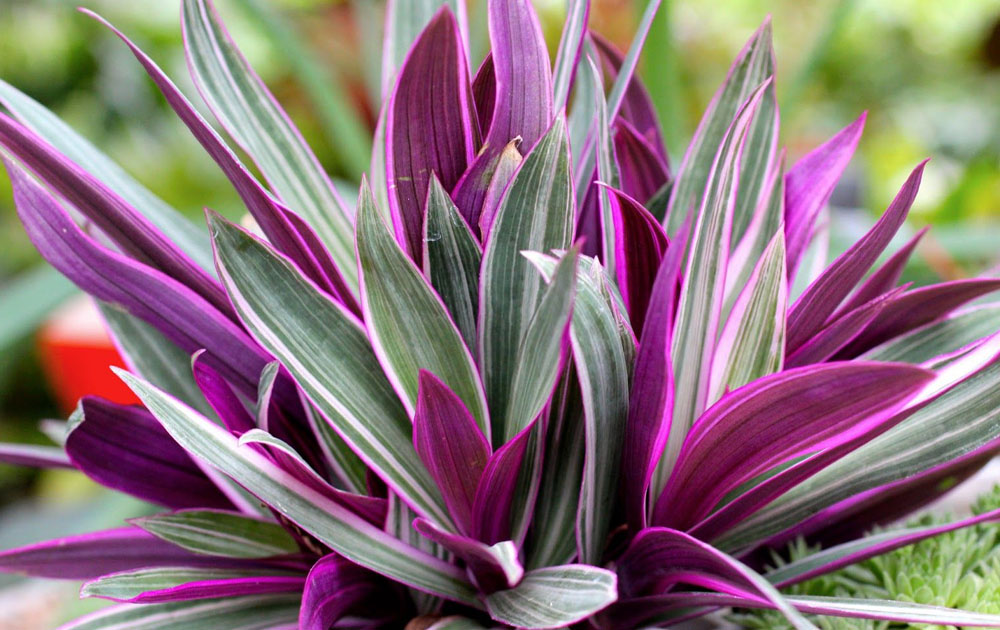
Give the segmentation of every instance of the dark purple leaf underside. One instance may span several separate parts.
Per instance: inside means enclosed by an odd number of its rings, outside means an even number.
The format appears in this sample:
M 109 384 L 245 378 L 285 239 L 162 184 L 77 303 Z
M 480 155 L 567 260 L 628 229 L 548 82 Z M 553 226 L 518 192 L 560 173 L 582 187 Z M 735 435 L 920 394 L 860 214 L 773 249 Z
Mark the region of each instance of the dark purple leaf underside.
M 614 223 L 615 243 L 615 269 L 617 283 L 634 330 L 642 330 L 655 278 L 668 245 L 668 240 L 661 225 L 640 203 L 623 192 L 609 187 L 611 209 Z
M 255 427 L 254 418 L 231 387 L 221 376 L 218 372 L 206 363 L 203 357 L 204 351 L 199 351 L 193 355 L 192 364 L 192 369 L 195 381 L 206 401 L 215 412 L 226 428 L 230 430 L 234 435 L 239 436 Z
M 469 81 L 469 71 L 456 20 L 447 6 L 443 6 L 414 43 L 401 69 L 388 109 L 386 129 L 386 166 L 390 209 L 397 240 L 418 266 L 422 265 L 424 205 L 432 173 L 437 176 L 447 191 L 452 189 L 473 158 L 475 152 L 472 113 L 472 91 Z
M 120 405 L 103 399 L 88 396 L 82 399 L 83 420 L 68 433 L 65 450 L 75 466 L 94 480 L 108 487 L 154 503 L 174 509 L 201 507 L 229 509 L 233 505 L 208 478 L 184 450 L 174 441 L 149 412 L 140 407 Z
M 533 438 L 536 420 L 505 444 L 490 457 L 477 487 L 474 503 L 474 537 L 487 544 L 494 544 L 501 541 L 511 539 L 511 509 L 528 445 Z
M 478 225 L 484 199 L 498 157 L 508 143 L 517 137 L 521 138 L 522 153 L 527 154 L 550 127 L 553 117 L 552 77 L 549 57 L 537 15 L 529 0 L 490 0 L 488 8 L 495 99 L 490 120 L 482 148 L 453 191 L 453 199 L 470 226 Z M 481 95 L 488 96 L 488 89 L 482 87 Z M 482 81 L 487 81 L 487 75 L 483 75 Z
M 803 255 L 812 237 L 816 220 L 829 198 L 854 153 L 863 130 L 867 114 L 863 113 L 857 120 L 798 161 L 785 175 L 785 229 L 788 257 L 789 278 L 793 278 Z
M 379 609 L 382 616 L 403 618 L 410 612 L 409 607 L 394 597 L 377 575 L 335 554 L 325 556 L 314 564 L 307 577 L 302 599 L 299 630 L 328 630 L 344 617 L 351 615 L 365 615 Z
M 789 353 L 794 352 L 826 324 L 839 305 L 861 279 L 889 243 L 905 219 L 918 190 L 926 161 L 916 167 L 878 222 L 858 241 L 832 263 L 805 291 L 789 310 L 788 316 L 786 348 Z
M 613 123 L 613 133 L 614 149 L 618 167 L 621 186 L 623 192 L 645 204 L 669 181 L 669 170 L 665 162 L 656 154 L 654 149 L 629 122 L 619 118 Z
M 81 231 L 66 211 L 45 190 L 18 167 L 8 163 L 17 211 L 30 239 L 43 257 L 82 289 L 97 298 L 119 306 L 153 326 L 186 352 L 192 353 L 205 348 L 204 361 L 245 394 L 256 394 L 257 376 L 269 359 L 244 331 L 193 291 L 162 273 L 117 253 L 109 251 Z
M 459 535 L 448 533 L 422 518 L 417 518 L 413 524 L 415 529 L 424 536 L 440 545 L 462 559 L 474 577 L 477 587 L 486 594 L 514 587 L 523 575 L 523 570 L 509 576 L 504 567 L 486 544 L 474 539 Z
M 929 226 L 922 229 L 879 267 L 841 307 L 839 311 L 833 316 L 833 320 L 859 307 L 892 290 L 897 284 L 913 252 L 925 233 L 929 230 Z
M 933 373 L 914 366 L 858 362 L 812 366 L 786 371 L 757 380 L 726 395 L 698 419 L 686 439 L 673 474 L 656 506 L 655 524 L 687 529 L 705 517 L 715 504 L 740 484 L 781 462 L 803 454 L 823 441 L 843 434 L 862 421 L 907 399 L 933 378 Z

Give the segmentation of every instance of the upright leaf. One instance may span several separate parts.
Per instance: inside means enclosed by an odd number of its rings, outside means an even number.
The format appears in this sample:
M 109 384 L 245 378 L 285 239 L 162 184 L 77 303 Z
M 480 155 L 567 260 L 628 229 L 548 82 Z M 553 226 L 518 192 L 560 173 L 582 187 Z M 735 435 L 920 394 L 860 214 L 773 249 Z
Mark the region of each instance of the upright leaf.
M 434 373 L 463 401 L 485 434 L 489 434 L 490 421 L 480 378 L 471 355 L 442 302 L 413 263 L 394 240 L 379 216 L 367 185 L 363 183 L 357 218 L 357 248 L 361 277 L 363 309 L 372 346 L 388 377 L 409 412 L 416 408 L 419 371 L 425 369 Z
M 280 361 L 338 433 L 370 467 L 420 513 L 442 524 L 450 521 L 439 492 L 412 447 L 410 421 L 383 372 L 361 324 L 341 306 L 331 300 L 264 244 L 214 215 L 209 220 L 216 244 L 220 274 L 237 310 L 249 329 Z
M 385 24 L 382 55 L 382 97 L 387 100 L 391 91 L 397 80 L 397 73 L 402 66 L 414 42 L 428 24 L 443 6 L 448 6 L 456 18 L 461 34 L 461 39 L 465 50 L 469 51 L 469 31 L 465 0 L 387 0 L 385 14 Z
M 494 419 L 494 444 L 501 444 L 517 432 L 506 425 L 512 380 L 518 364 L 519 349 L 541 296 L 542 282 L 540 275 L 520 253 L 525 250 L 544 251 L 569 248 L 573 227 L 573 203 L 568 144 L 564 119 L 559 118 L 548 132 L 522 163 L 504 196 L 484 254 L 480 278 L 479 358 L 490 409 Z
M 400 71 L 387 111 L 386 128 L 386 169 L 389 205 L 397 240 L 418 266 L 422 264 L 425 203 L 432 174 L 438 178 L 447 190 L 451 190 L 474 157 L 473 110 L 469 72 L 455 17 L 447 7 L 442 7 L 420 35 L 410 51 Z
M 564 110 L 569 99 L 570 89 L 581 57 L 591 6 L 590 0 L 571 0 L 566 11 L 567 15 L 565 25 L 562 32 L 553 73 L 553 83 L 554 107 L 557 112 Z
M 479 304 L 479 273 L 482 257 L 481 247 L 449 196 L 436 177 L 432 177 L 426 204 L 426 217 L 424 241 L 424 272 L 446 307 L 470 352 L 477 351 L 477 335 L 476 328 Z
M 255 73 L 232 40 L 211 4 L 211 0 L 185 0 L 181 12 L 186 54 L 192 76 L 202 96 L 223 126 L 253 160 L 278 196 L 292 210 L 302 215 L 317 232 L 349 284 L 353 283 L 355 268 L 350 213 L 310 148 L 261 79 Z

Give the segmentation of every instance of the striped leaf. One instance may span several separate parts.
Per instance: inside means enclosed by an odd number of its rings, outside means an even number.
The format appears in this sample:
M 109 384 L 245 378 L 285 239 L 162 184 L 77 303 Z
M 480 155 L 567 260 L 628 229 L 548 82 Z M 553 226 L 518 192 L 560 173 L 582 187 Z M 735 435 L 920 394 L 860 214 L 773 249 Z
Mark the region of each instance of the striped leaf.
M 619 490 L 618 470 L 628 412 L 629 384 L 629 367 L 620 338 L 617 318 L 603 295 L 608 280 L 596 260 L 586 259 L 585 266 L 579 270 L 570 333 L 573 357 L 583 401 L 585 446 L 582 483 L 577 514 L 576 531 L 580 560 L 590 564 L 599 565 Z M 545 274 L 552 274 L 556 262 L 551 258 L 532 255 L 531 259 Z
M 379 216 L 367 184 L 363 182 L 357 217 L 357 248 L 361 277 L 363 313 L 374 351 L 410 416 L 416 408 L 420 370 L 425 369 L 436 375 L 458 396 L 472 414 L 485 435 L 489 435 L 490 420 L 482 385 L 473 359 L 445 306 L 397 242 Z
M 272 460 L 251 448 L 241 447 L 236 437 L 198 414 L 187 406 L 131 374 L 115 369 L 116 373 L 127 383 L 176 441 L 190 453 L 232 477 L 262 500 L 347 559 L 400 582 L 465 603 L 475 602 L 472 588 L 457 568 L 405 544 L 316 491 L 276 465 Z
M 934 360 L 937 356 L 941 358 L 984 338 L 1000 329 L 1000 304 L 988 304 L 967 309 L 941 321 L 932 323 L 882 344 L 862 355 L 861 359 L 885 361 L 897 361 L 913 363 L 921 363 Z
M 517 433 L 507 420 L 513 376 L 519 365 L 518 354 L 530 320 L 541 298 L 542 277 L 521 254 L 524 250 L 545 252 L 569 247 L 573 232 L 574 210 L 568 144 L 564 119 L 560 117 L 524 160 L 503 198 L 484 254 L 480 278 L 479 358 L 490 409 L 494 418 L 494 444 L 501 444 Z
M 476 331 L 479 297 L 479 273 L 482 256 L 481 248 L 453 202 L 436 177 L 432 177 L 427 199 L 424 246 L 424 271 L 449 312 L 469 350 L 475 352 L 477 335 Z
M 726 79 L 709 104 L 677 171 L 667 211 L 668 234 L 674 235 L 692 208 L 697 212 L 697 206 L 709 181 L 717 149 L 722 143 L 730 124 L 743 104 L 762 83 L 774 74 L 771 23 L 768 18 L 750 39 L 733 64 Z M 761 100 L 769 103 L 761 108 L 761 115 L 755 116 L 749 136 L 757 141 L 769 143 L 775 141 L 760 127 L 769 127 L 776 133 L 776 125 L 772 90 Z M 746 168 L 752 169 L 758 166 L 750 160 L 743 162 Z M 754 144 L 748 150 L 748 158 L 756 153 Z M 745 210 L 750 211 L 755 207 L 750 204 Z M 772 115 L 765 115 L 769 109 Z
M 581 57 L 590 11 L 591 0 L 570 0 L 567 10 L 566 22 L 562 32 L 557 55 L 553 71 L 553 90 L 555 111 L 559 112 L 565 108 L 569 99 L 570 89 Z
M 339 304 L 332 301 L 263 243 L 217 216 L 210 219 L 217 249 L 221 277 L 239 314 L 254 337 L 281 362 L 338 433 L 371 468 L 421 514 L 437 523 L 451 523 L 438 489 L 413 449 L 409 419 L 383 372 L 361 324 Z
M 184 0 L 181 20 L 186 40 L 186 53 L 193 77 L 204 99 L 223 126 L 255 162 L 275 192 L 290 209 L 302 215 L 316 231 L 329 250 L 346 281 L 354 288 L 356 275 L 351 223 L 349 212 L 313 153 L 283 110 L 232 41 L 208 0 Z
M 297 622 L 301 597 L 296 594 L 271 595 L 169 603 L 138 606 L 125 604 L 109 607 L 65 625 L 61 630 L 173 630 L 272 630 L 277 627 L 285 627 Z
M 196 553 L 231 558 L 264 558 L 278 555 L 296 553 L 299 549 L 298 545 L 282 526 L 275 522 L 234 513 L 215 510 L 183 510 L 175 512 L 134 519 L 128 521 L 161 539 Z
M 519 585 L 515 588 L 494 593 L 486 598 L 487 609 L 494 620 L 519 628 L 532 629 L 561 628 L 582 620 L 605 608 L 617 599 L 617 580 L 614 573 L 597 567 L 582 565 L 565 565 L 528 571 Z
M 956 459 L 996 439 L 1000 433 L 1000 361 L 994 358 L 987 366 L 913 413 L 909 418 L 823 469 L 732 529 L 716 543 L 722 548 L 735 549 L 765 538 L 803 521 L 828 506 L 876 487 L 915 475 Z
M 785 311 L 787 294 L 783 232 L 779 230 L 763 254 L 736 301 L 720 336 L 712 363 L 709 405 L 719 399 L 724 393 L 738 388 L 758 378 L 780 371 L 784 357 L 785 329 Z
M 276 589 L 293 592 L 301 588 L 304 583 L 304 576 L 287 571 L 251 569 L 194 568 L 188 567 L 151 567 L 111 574 L 86 582 L 81 589 L 81 597 L 94 597 L 123 602 L 151 603 L 159 597 L 170 597 L 173 590 L 175 599 L 213 599 L 227 595 L 225 584 L 241 590 L 246 594 L 253 594 L 250 589 Z M 179 587 L 186 586 L 197 587 L 198 593 L 192 588 L 178 598 Z M 210 595 L 214 589 L 218 593 Z M 207 583 L 198 585 L 192 583 Z
M 706 407 L 711 363 L 715 349 L 724 291 L 733 211 L 735 206 L 740 151 L 767 84 L 758 87 L 733 121 L 725 135 L 707 180 L 708 184 L 695 218 L 673 333 L 671 354 L 674 368 L 675 388 L 673 419 L 664 453 L 659 462 L 652 488 L 654 497 L 659 493 L 676 458 L 685 435 L 694 421 Z

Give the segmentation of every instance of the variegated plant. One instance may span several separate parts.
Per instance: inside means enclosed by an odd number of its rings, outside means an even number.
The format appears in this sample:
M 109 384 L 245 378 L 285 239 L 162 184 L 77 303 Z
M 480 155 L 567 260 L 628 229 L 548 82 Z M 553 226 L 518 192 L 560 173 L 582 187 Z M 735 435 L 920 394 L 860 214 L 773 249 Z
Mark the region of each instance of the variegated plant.
M 355 206 L 342 199 L 292 124 L 237 50 L 207 0 L 184 0 L 182 20 L 193 79 L 210 110 L 267 181 L 256 177 L 151 59 L 119 33 L 171 106 L 234 185 L 252 218 L 249 231 L 208 212 L 208 239 L 51 114 L 7 84 L 0 85 L 0 138 L 20 217 L 42 256 L 97 300 L 131 369 L 119 374 L 144 402 L 140 408 L 84 397 L 56 447 L 2 446 L 3 461 L 74 468 L 103 484 L 166 508 L 113 529 L 3 552 L 0 569 L 31 575 L 86 580 L 82 594 L 125 602 L 68 625 L 72 629 L 589 628 L 661 628 L 724 606 L 776 609 L 796 628 L 813 628 L 810 613 L 1000 628 L 998 616 L 899 602 L 782 595 L 780 589 L 942 532 L 999 518 L 995 510 L 958 523 L 858 537 L 870 527 L 913 511 L 969 475 L 1000 449 L 1000 314 L 997 306 L 959 307 L 1000 288 L 1000 279 L 978 278 L 924 287 L 896 286 L 919 235 L 875 265 L 904 221 L 921 179 L 920 164 L 870 232 L 824 269 L 825 206 L 860 137 L 863 117 L 786 170 L 779 148 L 769 23 L 754 34 L 711 103 L 680 165 L 671 172 L 648 95 L 633 73 L 658 2 L 651 1 L 626 56 L 586 28 L 590 3 L 573 0 L 554 66 L 529 0 L 489 1 L 490 56 L 472 73 L 462 0 L 389 2 L 383 67 L 386 90 L 370 171 Z M 766 573 L 761 552 L 802 535 L 828 546 Z

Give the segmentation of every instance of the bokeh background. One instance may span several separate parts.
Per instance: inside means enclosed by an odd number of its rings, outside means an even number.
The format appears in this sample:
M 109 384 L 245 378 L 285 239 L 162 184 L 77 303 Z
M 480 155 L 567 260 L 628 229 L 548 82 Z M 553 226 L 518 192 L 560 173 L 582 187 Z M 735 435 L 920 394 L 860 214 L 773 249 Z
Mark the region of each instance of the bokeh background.
M 860 149 L 834 198 L 832 250 L 869 226 L 918 160 L 932 157 L 907 232 L 934 223 L 906 274 L 917 282 L 992 272 L 1000 253 L 1000 0 L 725 0 L 664 0 L 643 59 L 642 72 L 658 109 L 675 165 L 705 106 L 741 45 L 768 14 L 773 16 L 783 143 L 793 160 L 868 110 L 868 124 Z M 126 49 L 104 29 L 73 9 L 79 3 L 102 14 L 142 45 L 192 97 L 196 92 L 187 76 L 179 27 L 179 0 L 0 0 L 0 78 L 45 104 L 173 206 L 197 218 L 206 206 L 238 218 L 242 209 L 223 176 L 172 114 Z M 382 0 L 217 0 L 218 7 L 239 45 L 303 131 L 326 167 L 350 190 L 367 164 L 368 138 L 378 106 Z M 6 177 L 0 181 L 0 441 L 46 442 L 38 419 L 65 417 L 77 394 L 97 386 L 120 398 L 105 366 L 115 360 L 96 320 L 70 286 L 40 263 L 16 219 Z M 0 467 L 0 548 L 113 524 L 148 508 L 103 492 L 76 474 Z M 99 604 L 72 601 L 74 587 L 0 577 L 0 630 L 44 630 Z M 646 0 L 594 0 L 591 27 L 626 48 Z M 535 0 L 554 52 L 564 17 L 564 0 Z M 486 39 L 483 0 L 470 1 L 474 68 L 482 57 Z

